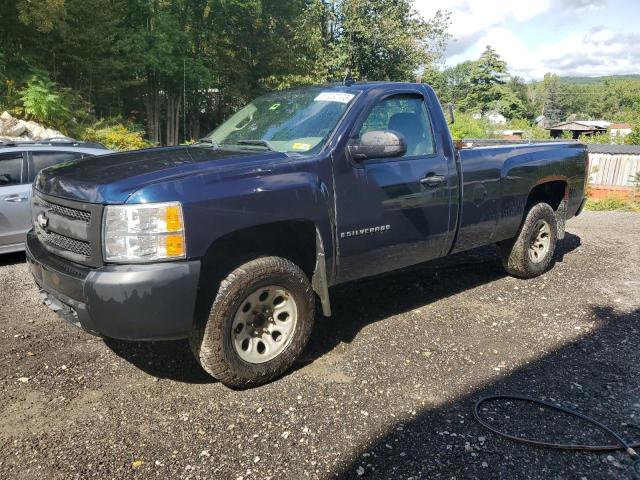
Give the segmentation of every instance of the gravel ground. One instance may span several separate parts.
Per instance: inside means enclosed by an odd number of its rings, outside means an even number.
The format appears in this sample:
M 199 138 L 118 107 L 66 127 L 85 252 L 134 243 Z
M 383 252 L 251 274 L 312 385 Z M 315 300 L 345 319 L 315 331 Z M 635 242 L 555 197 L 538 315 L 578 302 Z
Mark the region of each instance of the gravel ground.
M 504 276 L 494 248 L 484 248 L 405 271 L 335 288 L 332 292 L 334 316 L 320 319 L 305 357 L 288 376 L 263 387 L 235 392 L 209 379 L 191 357 L 186 342 L 131 343 L 100 340 L 64 323 L 41 304 L 20 254 L 0 257 L 0 478 L 190 478 L 195 479 L 414 478 L 605 479 L 630 477 L 629 458 L 623 453 L 578 453 L 537 449 L 504 440 L 478 426 L 470 413 L 474 400 L 493 393 L 517 393 L 552 399 L 591 414 L 632 437 L 640 433 L 621 424 L 640 419 L 640 214 L 588 212 L 570 221 L 553 269 L 541 277 L 526 281 Z M 526 405 L 488 405 L 483 414 L 497 423 L 523 434 L 580 441 L 604 441 L 598 433 Z

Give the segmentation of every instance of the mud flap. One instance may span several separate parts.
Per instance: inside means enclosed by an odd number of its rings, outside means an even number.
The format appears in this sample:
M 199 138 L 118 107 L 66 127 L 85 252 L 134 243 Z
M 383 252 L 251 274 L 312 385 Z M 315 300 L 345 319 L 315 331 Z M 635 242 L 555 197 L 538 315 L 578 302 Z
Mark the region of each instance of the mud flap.
M 316 227 L 316 264 L 314 273 L 312 277 L 312 287 L 321 300 L 322 311 L 324 316 L 329 317 L 331 316 L 331 310 L 328 287 L 325 262 L 325 256 L 322 238 L 318 229 Z
M 555 212 L 557 223 L 557 239 L 560 240 L 564 239 L 565 235 L 566 214 L 567 210 L 567 198 L 565 197 L 560 203 L 557 210 Z

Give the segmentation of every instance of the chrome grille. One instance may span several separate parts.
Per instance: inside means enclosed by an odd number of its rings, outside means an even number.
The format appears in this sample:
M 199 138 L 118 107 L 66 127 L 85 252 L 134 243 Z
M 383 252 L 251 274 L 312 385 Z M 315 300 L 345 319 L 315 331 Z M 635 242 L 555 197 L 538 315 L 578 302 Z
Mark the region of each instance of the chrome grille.
M 39 199 L 39 203 L 45 208 L 50 211 L 54 213 L 68 218 L 80 220 L 84 222 L 89 223 L 91 219 L 91 212 L 86 211 L 67 207 L 60 205 L 55 204 L 48 202 L 43 199 Z
M 92 267 L 102 266 L 102 255 L 100 242 L 103 205 L 50 196 L 34 189 L 32 200 L 32 216 L 34 232 L 44 248 L 53 254 L 81 265 Z
M 92 248 L 90 243 L 64 236 L 54 232 L 48 232 L 40 228 L 36 228 L 36 233 L 40 240 L 47 243 L 55 246 L 61 249 L 69 251 L 73 253 L 87 257 L 91 257 L 92 253 Z

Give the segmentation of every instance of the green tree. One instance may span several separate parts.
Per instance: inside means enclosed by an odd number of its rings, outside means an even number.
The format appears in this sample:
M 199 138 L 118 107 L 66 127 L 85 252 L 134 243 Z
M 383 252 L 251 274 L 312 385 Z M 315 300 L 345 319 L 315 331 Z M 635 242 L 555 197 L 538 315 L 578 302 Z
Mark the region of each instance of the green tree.
M 20 19 L 23 24 L 33 27 L 41 32 L 50 32 L 64 23 L 65 4 L 65 0 L 42 0 L 35 2 L 28 0 L 20 0 L 17 4 Z
M 542 114 L 545 118 L 545 123 L 549 126 L 559 123 L 566 118 L 566 112 L 561 100 L 559 78 L 556 74 L 546 73 L 540 86 L 541 88 L 541 93 L 540 97 L 542 109 Z
M 311 8 L 315 13 L 320 34 L 317 37 L 322 49 L 319 56 L 319 63 L 323 69 L 318 76 L 321 81 L 332 80 L 343 77 L 348 68 L 356 79 L 367 80 L 414 81 L 417 73 L 429 68 L 439 59 L 449 38 L 447 31 L 449 23 L 449 14 L 439 10 L 433 18 L 426 20 L 415 11 L 412 0 L 345 0 L 337 1 L 315 0 Z
M 475 61 L 466 61 L 451 67 L 445 68 L 442 74 L 444 80 L 445 88 L 440 92 L 441 98 L 444 102 L 451 103 L 455 105 L 459 105 L 461 101 L 465 98 L 470 88 L 472 71 L 475 64 Z
M 501 113 L 509 119 L 519 118 L 533 120 L 535 116 L 535 113 L 528 87 L 523 78 L 516 76 L 511 76 L 505 87 L 505 97 L 502 101 Z
M 632 130 L 630 134 L 625 137 L 625 143 L 635 145 L 640 145 L 640 103 L 633 115 L 631 122 Z
M 478 61 L 474 62 L 470 72 L 469 85 L 469 89 L 467 94 L 460 103 L 460 110 L 484 114 L 496 107 L 496 104 L 505 97 L 505 89 L 503 88 L 508 78 L 508 73 L 506 63 L 502 60 L 494 49 L 488 45 Z
M 415 12 L 411 0 L 126 0 L 5 0 L 0 17 L 0 74 L 0 102 L 8 108 L 22 108 L 15 92 L 25 92 L 30 115 L 49 118 L 48 122 L 63 122 L 66 131 L 79 132 L 103 118 L 113 118 L 125 123 L 144 126 L 149 139 L 155 144 L 174 144 L 182 140 L 199 137 L 252 97 L 266 90 L 342 79 L 349 66 L 358 79 L 414 80 L 417 73 L 429 79 L 440 78 L 435 65 L 447 41 L 448 14 L 439 12 L 434 18 L 425 20 Z M 31 72 L 35 68 L 47 73 L 48 82 L 32 82 Z M 56 101 L 67 109 L 53 114 Z

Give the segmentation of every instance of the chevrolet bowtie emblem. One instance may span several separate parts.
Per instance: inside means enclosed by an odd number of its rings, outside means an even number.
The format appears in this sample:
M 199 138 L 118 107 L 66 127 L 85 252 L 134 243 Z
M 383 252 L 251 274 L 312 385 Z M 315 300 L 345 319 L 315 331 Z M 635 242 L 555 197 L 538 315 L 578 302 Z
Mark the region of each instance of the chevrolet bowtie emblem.
M 40 212 L 37 216 L 37 222 L 39 226 L 43 229 L 47 227 L 49 220 L 44 213 L 45 212 Z

